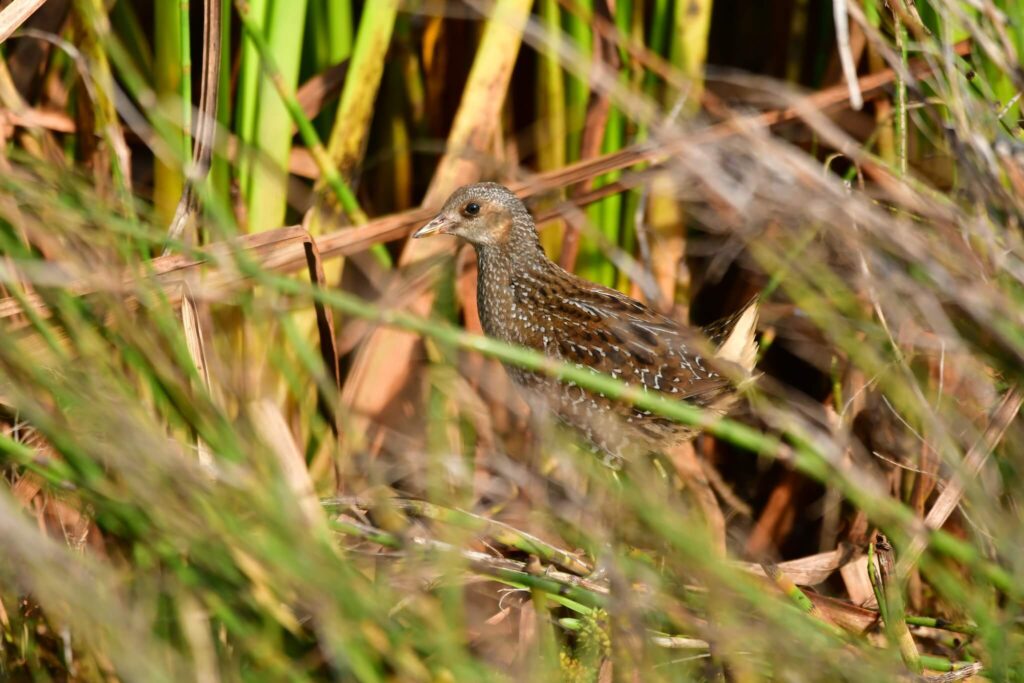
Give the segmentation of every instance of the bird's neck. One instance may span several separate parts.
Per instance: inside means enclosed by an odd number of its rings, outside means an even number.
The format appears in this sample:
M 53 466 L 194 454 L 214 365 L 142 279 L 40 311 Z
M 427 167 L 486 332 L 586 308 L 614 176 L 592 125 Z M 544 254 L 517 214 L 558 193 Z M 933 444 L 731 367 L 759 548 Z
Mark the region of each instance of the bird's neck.
M 539 273 L 555 267 L 547 258 L 540 245 L 532 224 L 528 226 L 513 226 L 508 243 L 500 245 L 475 245 L 478 261 L 478 309 L 482 326 L 487 335 L 506 341 L 519 343 L 514 331 L 519 328 L 512 319 L 520 306 L 516 296 L 516 280 L 525 276 L 535 276 Z

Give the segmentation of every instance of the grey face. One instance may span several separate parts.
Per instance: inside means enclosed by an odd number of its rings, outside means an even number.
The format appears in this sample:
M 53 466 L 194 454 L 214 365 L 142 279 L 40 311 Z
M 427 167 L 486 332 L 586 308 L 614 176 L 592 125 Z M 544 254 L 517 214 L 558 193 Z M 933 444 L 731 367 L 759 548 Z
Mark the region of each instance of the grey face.
M 437 216 L 413 234 L 414 239 L 439 233 L 461 237 L 477 246 L 496 246 L 507 242 L 516 217 L 527 212 L 519 199 L 508 189 L 495 183 L 480 183 L 462 187 L 453 193 Z

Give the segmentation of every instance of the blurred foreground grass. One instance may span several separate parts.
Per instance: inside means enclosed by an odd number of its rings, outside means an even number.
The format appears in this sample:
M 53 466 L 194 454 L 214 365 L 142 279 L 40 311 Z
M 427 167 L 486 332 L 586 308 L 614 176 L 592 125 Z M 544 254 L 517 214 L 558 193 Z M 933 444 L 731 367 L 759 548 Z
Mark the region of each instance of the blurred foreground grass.
M 774 3 L 572 0 L 155 2 L 49 1 L 24 23 L 18 1 L 1 10 L 0 105 L 0 680 L 162 680 L 559 681 L 1024 679 L 1021 377 L 1024 372 L 1024 147 L 1020 136 L 1024 14 L 1016 2 L 778 2 Z M 544 247 L 566 267 L 703 325 L 762 293 L 760 380 L 731 419 L 706 425 L 698 412 L 649 396 L 624 394 L 650 410 L 707 427 L 694 444 L 611 473 L 557 427 L 529 414 L 497 360 L 542 369 L 610 394 L 624 387 L 478 336 L 473 255 L 450 241 L 405 242 L 455 186 L 481 178 L 501 179 L 527 197 L 543 225 Z

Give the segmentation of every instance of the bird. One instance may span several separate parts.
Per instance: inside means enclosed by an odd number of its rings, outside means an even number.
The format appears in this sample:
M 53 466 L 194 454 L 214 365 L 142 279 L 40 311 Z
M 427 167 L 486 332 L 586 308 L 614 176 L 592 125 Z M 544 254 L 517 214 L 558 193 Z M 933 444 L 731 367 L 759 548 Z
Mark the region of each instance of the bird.
M 659 392 L 666 398 L 683 401 L 717 415 L 724 415 L 737 399 L 737 383 L 752 379 L 757 351 L 756 331 L 758 311 L 756 298 L 735 315 L 701 330 L 684 325 L 617 291 L 583 279 L 553 263 L 542 249 L 534 219 L 522 201 L 509 188 L 495 182 L 482 182 L 457 188 L 435 217 L 412 234 L 414 238 L 448 234 L 466 240 L 476 251 L 478 261 L 477 302 L 480 321 L 485 335 L 515 345 L 540 351 L 550 358 L 614 377 L 645 392 Z M 587 390 L 576 384 L 505 363 L 513 382 L 525 389 L 535 414 L 539 405 L 582 434 L 608 467 L 618 468 L 641 453 L 663 452 L 696 436 L 697 429 Z

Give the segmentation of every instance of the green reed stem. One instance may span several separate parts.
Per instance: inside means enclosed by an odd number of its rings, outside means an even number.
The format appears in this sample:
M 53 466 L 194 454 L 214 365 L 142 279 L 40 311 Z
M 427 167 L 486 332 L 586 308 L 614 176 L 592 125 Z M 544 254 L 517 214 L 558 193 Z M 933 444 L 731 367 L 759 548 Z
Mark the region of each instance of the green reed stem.
M 244 0 L 235 0 L 235 4 L 241 18 L 244 30 L 252 42 L 261 60 L 268 78 L 278 94 L 294 124 L 298 127 L 300 134 L 307 146 L 328 186 L 334 193 L 343 208 L 356 223 L 366 223 L 366 217 L 359 206 L 354 194 L 344 181 L 332 163 L 311 121 L 305 115 L 295 97 L 294 91 L 278 69 L 272 52 L 260 28 L 252 18 Z

